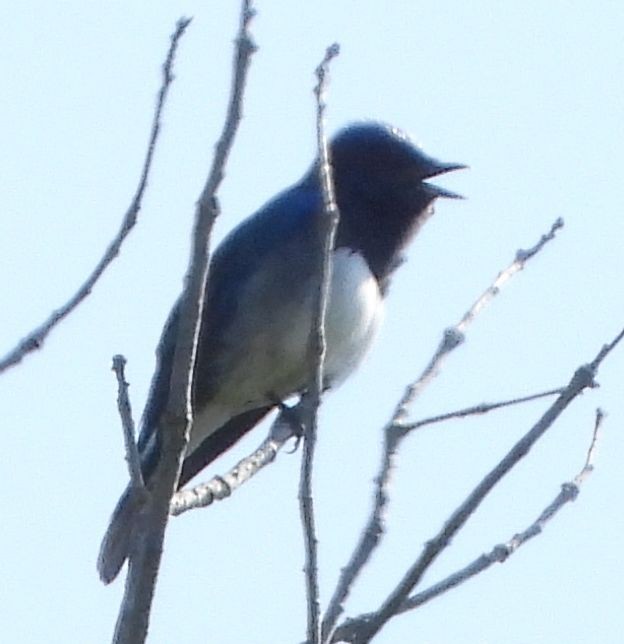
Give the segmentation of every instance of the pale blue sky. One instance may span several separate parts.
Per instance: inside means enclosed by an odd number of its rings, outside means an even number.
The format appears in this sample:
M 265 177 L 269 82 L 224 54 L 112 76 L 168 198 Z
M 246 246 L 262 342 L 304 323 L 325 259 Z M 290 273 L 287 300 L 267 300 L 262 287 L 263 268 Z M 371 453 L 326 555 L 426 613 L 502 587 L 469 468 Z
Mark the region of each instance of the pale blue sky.
M 557 241 L 518 276 L 470 330 L 466 341 L 414 409 L 415 417 L 560 386 L 624 325 L 622 289 L 624 7 L 621 2 L 381 1 L 258 2 L 253 30 L 260 49 L 253 59 L 243 121 L 221 193 L 222 212 L 215 239 L 304 172 L 314 156 L 313 71 L 328 44 L 338 40 L 343 51 L 332 67 L 327 124 L 332 132 L 355 118 L 381 119 L 408 130 L 431 154 L 472 167 L 442 181 L 468 200 L 440 203 L 393 282 L 380 339 L 360 372 L 329 398 L 323 410 L 316 475 L 322 594 L 326 602 L 369 508 L 371 485 L 379 459 L 380 429 L 405 385 L 427 362 L 443 328 L 454 322 L 520 247 L 532 245 L 558 215 L 567 221 Z M 164 319 L 182 284 L 193 212 L 225 110 L 238 2 L 24 2 L 14 4 L 1 29 L 0 190 L 3 204 L 0 279 L 3 307 L 0 353 L 73 293 L 114 233 L 136 185 L 169 34 L 180 14 L 195 16 L 178 54 L 176 74 L 152 178 L 138 225 L 119 258 L 85 304 L 53 334 L 43 350 L 0 378 L 3 429 L 0 552 L 0 626 L 4 642 L 108 642 L 124 584 L 102 587 L 94 570 L 99 540 L 126 476 L 110 361 L 114 353 L 125 353 L 135 414 L 139 417 L 153 368 L 153 352 Z M 397 618 L 376 641 L 433 644 L 619 643 L 624 629 L 623 615 L 624 347 L 600 371 L 601 388 L 583 396 L 486 502 L 426 579 L 431 583 L 527 526 L 582 465 L 597 405 L 608 412 L 596 470 L 576 503 L 564 509 L 544 533 L 507 562 L 413 614 Z M 225 503 L 171 521 L 149 642 L 300 642 L 304 635 L 303 553 L 296 499 L 300 455 L 281 454 L 279 461 Z M 350 615 L 376 607 L 453 508 L 546 408 L 543 402 L 481 418 L 428 428 L 407 441 L 400 455 L 385 541 L 348 604 Z M 263 438 L 262 429 L 209 471 L 220 473 Z

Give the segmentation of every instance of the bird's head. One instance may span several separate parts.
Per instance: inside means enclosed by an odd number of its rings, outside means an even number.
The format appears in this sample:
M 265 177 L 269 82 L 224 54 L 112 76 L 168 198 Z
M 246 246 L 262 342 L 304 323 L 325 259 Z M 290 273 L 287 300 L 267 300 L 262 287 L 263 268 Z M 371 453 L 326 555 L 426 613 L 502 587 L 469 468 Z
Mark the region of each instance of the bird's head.
M 349 184 L 356 183 L 359 188 L 366 191 L 383 190 L 405 190 L 413 194 L 419 191 L 430 201 L 437 197 L 462 198 L 458 194 L 426 182 L 426 180 L 449 171 L 466 168 L 464 164 L 441 162 L 427 155 L 403 132 L 397 128 L 377 122 L 365 122 L 352 125 L 339 132 L 331 142 L 331 160 L 336 184 Z
M 365 254 L 372 269 L 379 279 L 384 279 L 394 268 L 402 250 L 432 212 L 432 205 L 437 197 L 462 198 L 459 194 L 427 182 L 431 178 L 453 170 L 465 168 L 463 164 L 441 162 L 427 155 L 399 129 L 376 122 L 365 122 L 348 126 L 337 134 L 330 143 L 330 153 L 336 196 L 341 215 L 338 237 L 339 244 L 360 249 Z

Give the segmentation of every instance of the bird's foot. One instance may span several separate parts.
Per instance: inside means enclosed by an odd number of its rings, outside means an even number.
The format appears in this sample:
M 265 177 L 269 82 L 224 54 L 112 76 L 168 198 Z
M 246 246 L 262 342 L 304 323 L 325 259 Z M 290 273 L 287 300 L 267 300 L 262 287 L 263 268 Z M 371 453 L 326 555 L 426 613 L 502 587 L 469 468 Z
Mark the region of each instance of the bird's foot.
M 296 452 L 299 446 L 305 430 L 302 417 L 302 410 L 300 402 L 294 405 L 290 406 L 285 403 L 277 397 L 271 396 L 272 401 L 279 409 L 279 415 L 275 424 L 281 427 L 283 432 L 285 429 L 295 440 L 294 447 L 287 453 L 292 453 Z

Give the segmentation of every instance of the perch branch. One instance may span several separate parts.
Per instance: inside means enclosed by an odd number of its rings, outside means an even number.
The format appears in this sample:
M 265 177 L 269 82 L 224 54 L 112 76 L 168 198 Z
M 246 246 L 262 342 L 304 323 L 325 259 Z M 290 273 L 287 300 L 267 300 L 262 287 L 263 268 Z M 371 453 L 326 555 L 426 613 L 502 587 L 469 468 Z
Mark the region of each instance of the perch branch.
M 227 498 L 237 489 L 249 480 L 263 468 L 274 460 L 278 452 L 291 438 L 300 435 L 300 428 L 292 427 L 292 410 L 288 410 L 279 414 L 272 426 L 268 436 L 254 452 L 240 461 L 226 475 L 213 477 L 210 481 L 200 484 L 192 488 L 178 491 L 173 497 L 169 513 L 176 516 L 193 509 L 206 507 L 217 501 Z
M 262 469 L 273 461 L 278 453 L 290 439 L 297 438 L 301 435 L 301 426 L 292 422 L 301 415 L 297 408 L 287 410 L 277 417 L 264 441 L 250 454 L 241 460 L 224 475 L 218 475 L 207 481 L 190 488 L 178 491 L 173 497 L 170 512 L 174 517 L 193 509 L 208 507 L 214 502 L 226 499 L 241 486 L 255 476 Z M 403 432 L 412 431 L 431 424 L 472 415 L 481 415 L 499 409 L 536 400 L 561 393 L 564 388 L 559 388 L 530 395 L 492 403 L 484 403 L 420 420 L 401 427 Z

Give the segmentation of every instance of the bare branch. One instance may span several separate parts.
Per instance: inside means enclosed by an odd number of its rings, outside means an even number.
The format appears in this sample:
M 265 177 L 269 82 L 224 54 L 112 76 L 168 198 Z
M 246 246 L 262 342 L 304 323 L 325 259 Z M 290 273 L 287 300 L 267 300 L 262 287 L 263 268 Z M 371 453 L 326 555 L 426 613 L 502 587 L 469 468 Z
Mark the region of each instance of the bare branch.
M 593 471 L 599 431 L 604 415 L 599 408 L 596 412 L 594 428 L 591 442 L 583 468 L 572 481 L 563 484 L 559 493 L 532 524 L 522 532 L 517 534 L 505 543 L 496 545 L 489 553 L 482 555 L 463 568 L 423 591 L 413 595 L 403 602 L 397 611 L 398 615 L 415 609 L 445 592 L 462 584 L 487 569 L 495 563 L 503 563 L 523 545 L 528 541 L 541 533 L 548 523 L 564 506 L 577 498 L 582 484 Z M 352 642 L 359 641 L 358 634 L 366 623 L 373 618 L 373 614 L 366 614 L 345 621 L 334 633 L 333 642 Z
M 163 67 L 163 80 L 159 91 L 147 150 L 138 186 L 130 205 L 123 218 L 119 231 L 110 243 L 103 256 L 87 279 L 78 290 L 65 304 L 53 311 L 49 318 L 31 332 L 0 360 L 0 373 L 17 364 L 28 354 L 41 348 L 52 329 L 73 311 L 91 292 L 96 283 L 109 265 L 119 255 L 123 242 L 135 225 L 142 205 L 142 200 L 147 184 L 161 125 L 161 118 L 170 86 L 173 80 L 172 69 L 179 42 L 191 20 L 182 17 L 177 23 Z
M 323 642 L 337 641 L 332 635 L 340 616 L 344 610 L 344 605 L 350 593 L 357 578 L 381 540 L 384 532 L 385 515 L 389 501 L 389 490 L 391 479 L 391 474 L 394 469 L 397 451 L 400 440 L 400 434 L 396 431 L 392 431 L 393 424 L 384 432 L 384 444 L 382 452 L 382 461 L 379 472 L 375 480 L 375 487 L 372 511 L 363 529 L 359 540 L 348 562 L 341 570 L 340 577 L 323 618 L 322 627 Z
M 122 423 L 126 456 L 131 484 L 135 491 L 147 492 L 142 475 L 140 460 L 135 437 L 135 428 L 128 391 L 129 385 L 125 378 L 125 370 L 126 360 L 123 355 L 115 355 L 113 358 L 113 364 L 112 368 L 116 375 L 118 386 L 118 409 Z
M 384 519 L 389 500 L 388 490 L 398 448 L 403 437 L 418 426 L 419 423 L 405 424 L 409 406 L 438 372 L 445 357 L 464 341 L 464 333 L 467 326 L 485 306 L 499 291 L 501 286 L 523 267 L 527 260 L 536 255 L 564 224 L 559 218 L 552 226 L 548 234 L 542 236 L 537 244 L 527 251 L 518 251 L 514 260 L 479 297 L 456 326 L 446 329 L 439 345 L 430 361 L 418 379 L 407 387 L 395 410 L 392 418 L 384 429 L 384 441 L 381 465 L 376 478 L 372 510 L 360 538 L 347 564 L 342 568 L 340 578 L 324 615 L 322 629 L 323 641 L 329 641 L 355 581 L 361 571 L 382 539 L 384 531 Z M 421 424 L 438 421 L 429 419 Z
M 293 427 L 293 410 L 289 409 L 281 412 L 275 420 L 267 437 L 259 447 L 251 454 L 240 461 L 226 474 L 222 476 L 215 476 L 209 481 L 188 489 L 179 490 L 173 497 L 169 513 L 176 516 L 192 509 L 206 507 L 217 501 L 227 498 L 238 488 L 249 480 L 263 468 L 274 460 L 281 448 L 292 438 L 300 434 L 300 427 Z
M 620 339 L 615 339 L 608 350 L 602 349 L 592 363 L 579 367 L 566 388 L 540 419 L 523 438 L 519 440 L 493 470 L 489 472 L 460 506 L 454 511 L 438 534 L 426 544 L 422 554 L 410 568 L 397 586 L 386 599 L 378 611 L 372 614 L 355 639 L 358 643 L 367 642 L 393 617 L 440 553 L 450 544 L 451 540 L 498 482 L 524 457 L 564 410 L 584 389 L 594 387 L 594 377 L 599 364 Z
M 592 369 L 596 370 L 600 364 L 613 349 L 621 342 L 624 337 L 624 327 L 613 341 L 603 346 L 601 350 L 594 360 L 590 365 Z
M 494 403 L 484 403 L 454 411 L 427 418 L 415 422 L 400 425 L 399 431 L 402 438 L 409 433 L 424 426 L 446 421 L 455 418 L 461 418 L 474 415 L 482 415 L 494 410 L 523 403 L 530 402 L 555 395 L 559 395 L 564 391 L 565 387 L 550 390 L 522 397 L 519 397 Z
M 445 330 L 439 346 L 429 363 L 419 378 L 413 383 L 408 386 L 395 411 L 394 422 L 402 422 L 407 415 L 409 406 L 426 386 L 438 373 L 446 356 L 464 341 L 466 329 L 483 309 L 498 295 L 502 286 L 507 282 L 518 272 L 523 269 L 527 261 L 539 253 L 548 242 L 554 239 L 557 231 L 562 228 L 564 223 L 560 217 L 552 225 L 548 233 L 542 236 L 538 242 L 530 249 L 517 251 L 515 259 L 507 268 L 500 272 L 492 284 L 481 294 L 456 325 Z
M 241 118 L 242 100 L 250 58 L 255 49 L 248 30 L 254 13 L 251 7 L 251 0 L 243 0 L 239 30 L 235 48 L 233 84 L 226 119 L 208 178 L 197 205 L 190 262 L 186 277 L 172 370 L 171 386 L 165 411 L 159 421 L 158 431 L 162 441 L 162 451 L 155 475 L 151 499 L 139 516 L 137 537 L 130 554 L 124 597 L 117 624 L 114 641 L 118 644 L 141 644 L 146 638 L 151 608 L 171 499 L 176 487 L 192 424 L 191 394 L 193 373 L 202 314 L 209 261 L 209 243 L 211 230 L 218 213 L 216 192 L 224 174 L 224 166 Z
M 308 352 L 310 368 L 309 388 L 303 400 L 304 441 L 299 491 L 300 510 L 305 544 L 305 568 L 307 611 L 307 638 L 310 644 L 320 644 L 320 606 L 318 580 L 317 545 L 312 490 L 313 459 L 316 442 L 317 418 L 323 387 L 324 362 L 326 353 L 325 320 L 330 289 L 332 269 L 332 251 L 339 219 L 339 213 L 335 197 L 327 139 L 325 134 L 324 115 L 326 107 L 325 96 L 330 62 L 339 54 L 339 46 L 334 44 L 327 48 L 324 58 L 316 70 L 317 82 L 315 89 L 317 104 L 317 142 L 319 153 L 319 176 L 322 192 L 324 208 L 323 216 L 319 217 L 319 283 L 313 309 L 313 315 Z
M 300 436 L 301 429 L 299 425 L 293 425 L 292 413 L 298 413 L 296 409 L 289 409 L 277 417 L 264 441 L 250 454 L 241 460 L 224 475 L 217 475 L 208 481 L 199 484 L 191 488 L 180 490 L 173 495 L 170 511 L 171 516 L 178 516 L 190 510 L 207 507 L 218 501 L 224 500 L 266 466 L 275 460 L 277 454 L 289 440 Z M 471 415 L 481 415 L 504 407 L 536 400 L 561 393 L 564 388 L 560 388 L 495 403 L 484 403 L 424 419 L 401 427 L 402 433 L 418 429 L 424 426 Z
M 224 500 L 276 458 L 277 454 L 289 440 L 301 436 L 301 426 L 292 424 L 293 415 L 299 415 L 298 409 L 287 409 L 277 417 L 264 441 L 250 454 L 241 460 L 225 474 L 215 476 L 211 479 L 192 488 L 180 490 L 174 494 L 170 509 L 170 515 L 177 516 L 191 510 L 210 506 L 213 502 Z M 546 397 L 560 394 L 564 387 L 530 395 L 492 403 L 484 403 L 423 419 L 413 423 L 402 425 L 398 436 L 402 437 L 407 433 L 428 425 L 473 415 L 481 415 L 501 408 L 533 401 Z
M 533 538 L 541 534 L 546 525 L 561 509 L 565 505 L 575 500 L 580 492 L 580 487 L 593 471 L 600 427 L 604 418 L 603 413 L 599 408 L 596 412 L 592 438 L 583 467 L 573 480 L 562 484 L 560 492 L 532 524 L 523 531 L 515 535 L 504 544 L 497 545 L 488 553 L 483 555 L 461 570 L 426 590 L 411 597 L 401 606 L 398 613 L 403 613 L 416 607 L 452 588 L 457 586 L 496 563 L 502 563 L 520 547 Z
M 293 413 L 298 414 L 297 409 L 289 409 L 277 417 L 264 441 L 250 454 L 241 460 L 224 475 L 216 475 L 211 479 L 192 488 L 180 490 L 174 494 L 170 509 L 171 516 L 178 516 L 190 510 L 208 507 L 216 501 L 224 500 L 276 458 L 277 454 L 290 439 L 300 436 L 300 425 L 292 425 Z M 493 403 L 484 403 L 420 420 L 414 423 L 401 426 L 401 435 L 425 426 L 471 415 L 481 415 L 505 407 L 532 401 L 562 393 L 563 387 L 544 392 Z

